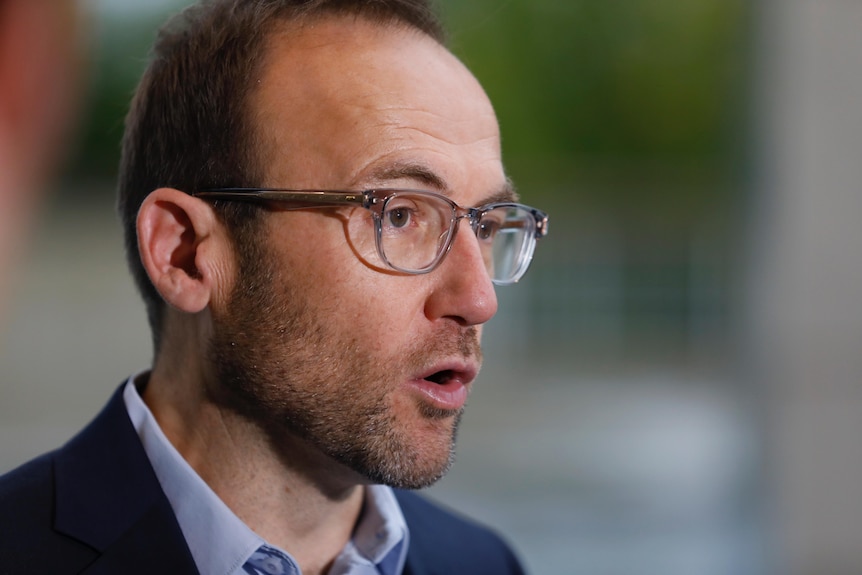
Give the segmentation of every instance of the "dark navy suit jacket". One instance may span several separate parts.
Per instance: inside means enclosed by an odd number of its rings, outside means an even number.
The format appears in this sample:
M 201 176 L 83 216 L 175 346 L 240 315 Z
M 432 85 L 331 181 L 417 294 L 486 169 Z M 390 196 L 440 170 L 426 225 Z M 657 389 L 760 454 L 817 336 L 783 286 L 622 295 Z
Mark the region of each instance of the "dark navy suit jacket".
M 65 446 L 32 461 L 0 478 L 0 575 L 114 574 L 118 575 L 197 574 L 197 570 L 170 505 L 163 492 L 127 414 L 120 388 L 97 418 Z M 523 573 L 511 550 L 493 533 L 442 509 L 414 493 L 395 491 L 411 533 L 405 575 L 502 575 Z

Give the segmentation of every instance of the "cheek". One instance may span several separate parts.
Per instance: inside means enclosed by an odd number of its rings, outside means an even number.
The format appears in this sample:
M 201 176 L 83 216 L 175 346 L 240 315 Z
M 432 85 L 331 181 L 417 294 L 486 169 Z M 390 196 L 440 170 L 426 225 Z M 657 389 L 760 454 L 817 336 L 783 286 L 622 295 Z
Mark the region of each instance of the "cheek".
M 366 337 L 373 338 L 382 347 L 410 346 L 413 341 L 419 339 L 427 330 L 424 308 L 426 283 L 421 276 L 406 276 L 363 270 L 358 275 L 355 286 L 364 286 L 360 291 L 362 298 L 358 304 L 359 312 L 353 317 L 356 329 L 364 329 Z
M 278 260 L 275 281 L 287 282 L 299 290 L 310 312 L 348 338 L 359 342 L 365 347 L 391 347 L 417 336 L 421 330 L 430 277 L 403 275 L 384 268 L 376 250 L 373 222 L 369 210 L 358 209 L 345 213 L 292 213 L 285 216 L 303 216 L 288 222 L 281 222 L 272 231 L 281 247 L 273 256 Z M 305 238 L 301 244 L 296 243 L 296 238 Z
M 377 234 L 375 221 L 371 212 L 363 208 L 356 208 L 346 215 L 346 219 L 344 227 L 347 245 L 355 259 L 366 267 L 377 272 L 389 270 L 380 256 L 377 247 Z
M 335 216 L 320 210 L 296 211 L 276 214 L 267 221 L 267 236 L 270 240 L 267 249 L 267 254 L 274 271 L 273 275 L 309 293 L 321 293 L 327 291 L 337 291 L 341 270 L 349 255 L 346 249 L 342 222 Z

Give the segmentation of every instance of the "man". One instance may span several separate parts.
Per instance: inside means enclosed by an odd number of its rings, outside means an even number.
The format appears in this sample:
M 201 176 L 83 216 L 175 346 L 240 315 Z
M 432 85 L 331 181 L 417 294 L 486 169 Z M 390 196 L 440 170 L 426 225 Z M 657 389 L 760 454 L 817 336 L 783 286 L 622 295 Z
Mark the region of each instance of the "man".
M 440 29 L 424 4 L 413 0 L 215 0 L 191 8 L 163 30 L 128 115 L 118 193 L 130 264 L 147 306 L 155 344 L 153 369 L 130 379 L 89 427 L 62 449 L 23 466 L 0 482 L 0 573 L 106 573 L 501 574 L 522 572 L 511 551 L 494 535 L 403 490 L 429 486 L 449 469 L 459 417 L 481 361 L 479 330 L 498 308 L 493 283 L 514 283 L 524 272 L 548 219 L 542 212 L 518 204 L 502 169 L 497 121 L 488 99 L 470 72 L 440 44 Z

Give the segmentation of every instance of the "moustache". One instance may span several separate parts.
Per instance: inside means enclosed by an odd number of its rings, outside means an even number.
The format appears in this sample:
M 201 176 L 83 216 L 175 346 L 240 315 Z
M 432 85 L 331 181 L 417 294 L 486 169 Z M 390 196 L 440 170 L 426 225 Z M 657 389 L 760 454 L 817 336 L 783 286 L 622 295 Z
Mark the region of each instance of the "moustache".
M 460 357 L 481 365 L 483 357 L 479 334 L 475 326 L 464 328 L 459 327 L 447 329 L 431 337 L 416 343 L 414 351 L 409 356 L 408 364 L 420 370 L 431 366 L 442 357 Z

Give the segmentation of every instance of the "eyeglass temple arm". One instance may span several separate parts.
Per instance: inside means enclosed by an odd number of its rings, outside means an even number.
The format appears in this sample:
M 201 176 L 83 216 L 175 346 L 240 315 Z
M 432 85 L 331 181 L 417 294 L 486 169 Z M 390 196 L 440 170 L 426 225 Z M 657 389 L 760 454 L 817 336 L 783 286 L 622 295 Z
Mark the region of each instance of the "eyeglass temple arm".
M 365 194 L 350 192 L 322 191 L 271 190 L 263 189 L 226 188 L 200 191 L 192 194 L 197 197 L 207 197 L 215 199 L 235 200 L 293 202 L 314 204 L 339 205 L 355 203 L 364 204 L 366 200 Z

